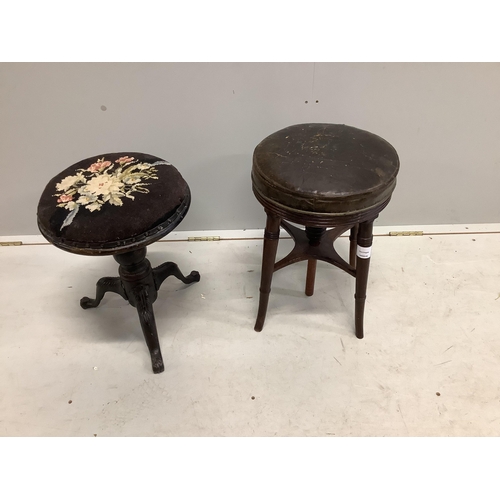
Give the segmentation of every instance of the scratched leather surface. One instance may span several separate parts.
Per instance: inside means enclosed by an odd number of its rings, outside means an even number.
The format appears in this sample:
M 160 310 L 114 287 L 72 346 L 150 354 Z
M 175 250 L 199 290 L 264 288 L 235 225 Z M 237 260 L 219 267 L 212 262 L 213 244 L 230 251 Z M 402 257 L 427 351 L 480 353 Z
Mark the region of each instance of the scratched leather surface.
M 311 123 L 290 126 L 274 133 L 263 140 L 255 149 L 253 157 L 252 178 L 254 187 L 263 197 L 300 211 L 341 214 L 356 212 L 378 205 L 391 196 L 396 184 L 396 178 L 399 168 L 399 159 L 396 151 L 387 141 L 372 133 L 346 125 L 336 124 Z

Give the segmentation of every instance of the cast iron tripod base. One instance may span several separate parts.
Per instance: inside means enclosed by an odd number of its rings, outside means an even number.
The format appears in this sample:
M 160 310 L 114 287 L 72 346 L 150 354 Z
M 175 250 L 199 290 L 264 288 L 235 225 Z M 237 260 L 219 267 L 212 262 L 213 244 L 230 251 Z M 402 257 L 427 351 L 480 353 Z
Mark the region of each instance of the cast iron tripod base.
M 192 271 L 186 278 L 181 272 L 176 264 L 172 262 L 167 262 L 153 269 L 146 255 L 147 251 L 145 247 L 131 252 L 114 255 L 114 259 L 120 264 L 119 271 L 119 277 L 103 277 L 96 284 L 96 298 L 83 297 L 80 302 L 81 307 L 85 309 L 98 306 L 106 292 L 113 292 L 120 295 L 136 308 L 147 345 L 151 355 L 153 372 L 160 373 L 164 371 L 164 365 L 161 353 L 153 309 L 152 305 L 156 300 L 160 286 L 167 277 L 173 275 L 181 281 L 186 284 L 200 281 L 200 274 L 196 271 Z

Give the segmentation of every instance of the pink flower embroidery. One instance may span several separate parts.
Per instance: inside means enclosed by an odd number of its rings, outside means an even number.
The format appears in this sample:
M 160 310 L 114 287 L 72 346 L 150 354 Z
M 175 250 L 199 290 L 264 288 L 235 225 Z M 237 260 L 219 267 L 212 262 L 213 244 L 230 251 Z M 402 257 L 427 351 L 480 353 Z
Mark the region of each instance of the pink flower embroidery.
M 92 164 L 87 170 L 93 173 L 98 172 L 111 165 L 112 163 L 109 161 L 103 161 L 103 158 L 102 160 L 98 160 L 97 162 Z
M 62 194 L 57 201 L 59 203 L 65 203 L 70 201 L 74 198 L 72 197 L 74 196 L 70 195 Z
M 133 157 L 124 156 L 126 157 L 122 157 L 116 160 L 116 163 L 125 164 L 125 163 L 129 163 L 135 160 L 134 159 Z

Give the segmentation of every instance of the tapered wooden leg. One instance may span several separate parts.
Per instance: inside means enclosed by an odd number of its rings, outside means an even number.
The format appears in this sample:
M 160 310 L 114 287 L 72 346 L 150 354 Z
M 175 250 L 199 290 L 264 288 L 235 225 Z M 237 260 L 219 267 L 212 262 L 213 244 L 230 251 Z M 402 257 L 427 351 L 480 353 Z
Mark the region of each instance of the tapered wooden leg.
M 280 226 L 281 219 L 277 216 L 270 212 L 267 212 L 267 217 L 266 228 L 264 234 L 263 255 L 262 264 L 260 293 L 258 314 L 254 329 L 258 332 L 262 331 L 266 315 L 271 287 L 278 244 L 279 240 Z
M 356 263 L 356 276 L 355 299 L 355 325 L 356 337 L 360 339 L 364 337 L 363 321 L 369 268 L 373 235 L 373 221 L 360 223 L 357 236 Z
M 308 262 L 306 280 L 305 294 L 308 296 L 312 296 L 314 292 L 315 277 L 316 273 L 317 261 L 316 259 L 309 259 Z
M 317 259 L 308 259 L 305 294 L 308 296 L 312 296 L 314 292 L 315 276 L 316 275 Z M 320 228 L 316 227 L 306 226 L 305 231 L 307 237 L 309 241 L 309 245 L 314 247 L 318 247 L 324 234 L 326 233 L 326 228 Z
M 349 264 L 354 267 L 356 266 L 356 254 L 357 236 L 359 225 L 357 224 L 351 228 L 349 237 L 350 243 Z

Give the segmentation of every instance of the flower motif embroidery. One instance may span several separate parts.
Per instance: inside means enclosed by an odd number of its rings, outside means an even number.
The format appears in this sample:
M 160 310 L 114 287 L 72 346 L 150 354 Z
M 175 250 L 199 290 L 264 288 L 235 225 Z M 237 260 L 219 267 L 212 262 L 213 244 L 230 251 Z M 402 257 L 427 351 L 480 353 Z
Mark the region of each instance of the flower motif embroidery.
M 79 191 L 80 194 L 87 194 L 99 196 L 99 195 L 106 196 L 112 193 L 118 193 L 124 185 L 117 176 L 113 176 L 106 173 L 95 177 L 89 180 L 86 185 L 82 187 Z
M 59 203 L 65 203 L 70 201 L 74 198 L 72 197 L 74 196 L 70 195 L 62 194 L 57 201 Z
M 109 161 L 104 161 L 104 157 L 103 159 L 99 160 L 91 165 L 87 170 L 93 173 L 98 172 L 112 165 L 113 164 Z
M 80 207 L 83 207 L 91 212 L 98 211 L 107 203 L 116 206 L 122 206 L 124 197 L 135 200 L 133 193 L 149 193 L 146 180 L 151 179 L 158 179 L 156 165 L 171 164 L 164 161 L 159 161 L 152 164 L 141 162 L 132 157 L 124 156 L 112 162 L 101 158 L 85 169 L 79 169 L 75 175 L 66 177 L 56 184 L 58 206 L 71 211 L 63 222 L 61 229 L 71 224 Z
M 122 164 L 126 164 L 131 162 L 134 161 L 134 158 L 126 156 L 124 157 L 122 157 L 116 160 L 117 163 Z
M 61 182 L 56 185 L 56 189 L 59 191 L 65 191 L 69 189 L 75 184 L 79 182 L 85 182 L 85 177 L 80 173 L 76 174 L 78 175 L 64 177 Z

